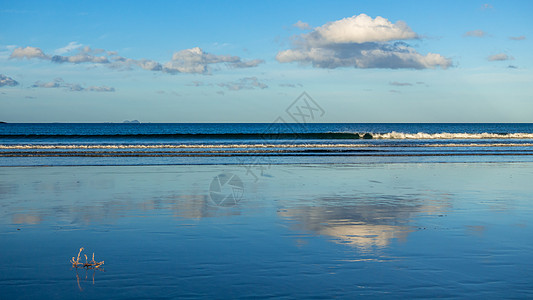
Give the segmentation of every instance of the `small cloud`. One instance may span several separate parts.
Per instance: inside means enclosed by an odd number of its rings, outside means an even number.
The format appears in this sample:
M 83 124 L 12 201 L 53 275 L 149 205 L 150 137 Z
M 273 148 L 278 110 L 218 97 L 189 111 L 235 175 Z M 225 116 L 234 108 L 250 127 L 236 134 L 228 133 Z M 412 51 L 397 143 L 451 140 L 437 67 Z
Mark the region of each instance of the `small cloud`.
M 0 87 L 8 86 L 11 87 L 19 85 L 19 82 L 18 82 L 12 78 L 2 74 L 0 74 Z
M 507 69 L 508 68 L 513 69 L 518 69 L 518 67 L 514 65 L 508 65 Z
M 100 54 L 106 51 L 102 49 L 92 49 L 87 46 L 82 48 L 77 54 L 70 56 L 66 56 L 56 55 L 51 58 L 52 62 L 61 63 L 65 63 L 65 62 L 77 64 L 81 63 L 85 63 L 90 62 L 88 63 L 106 64 L 110 62 L 106 56 L 96 56 L 93 54 Z
M 43 52 L 40 48 L 32 47 L 29 46 L 24 48 L 20 47 L 14 49 L 9 58 L 12 59 L 16 58 L 19 59 L 24 59 L 22 58 L 30 59 L 34 58 L 43 59 L 50 59 L 50 57 Z
M 515 37 L 509 37 L 510 40 L 519 41 L 524 40 L 527 38 L 523 35 Z
M 306 30 L 311 28 L 309 24 L 305 22 L 303 22 L 300 20 L 294 24 L 293 25 L 293 26 L 302 30 Z
M 74 41 L 72 42 L 71 42 L 67 45 L 66 46 L 55 50 L 54 53 L 57 55 L 59 55 L 67 53 L 79 48 L 83 46 L 83 45 Z
M 388 91 L 391 93 L 395 93 L 400 94 L 401 92 L 402 91 L 392 89 Z
M 262 63 L 264 63 L 264 60 L 258 59 L 253 59 L 255 60 L 245 61 L 241 61 L 233 63 L 230 63 L 229 66 L 233 68 L 248 68 L 255 67 Z
M 280 87 L 288 87 L 290 88 L 303 87 L 303 85 L 299 83 L 297 84 L 285 83 L 279 84 Z
M 493 9 L 493 6 L 490 4 L 486 3 L 481 6 L 481 10 L 486 10 Z
M 36 99 L 36 97 L 32 96 L 25 96 L 26 99 Z
M 38 81 L 34 83 L 31 87 L 36 88 L 56 88 L 63 87 L 65 83 L 64 82 L 62 78 L 57 78 L 50 82 L 44 82 Z
M 85 90 L 89 91 L 100 92 L 115 92 L 115 88 L 106 86 L 92 86 L 85 89 Z
M 244 77 L 246 78 L 242 78 L 235 82 L 221 83 L 217 84 L 218 86 L 227 88 L 228 90 L 235 91 L 246 89 L 257 89 L 255 88 L 264 89 L 269 87 L 265 84 L 259 81 L 257 77 Z
M 227 55 L 217 55 L 205 52 L 198 47 L 182 50 L 174 53 L 171 61 L 163 65 L 162 71 L 170 74 L 182 73 L 211 74 L 210 66 L 215 64 L 226 63 L 233 68 L 245 68 L 254 67 L 263 62 L 262 60 L 243 61 L 240 57 Z
M 500 54 L 495 54 L 488 57 L 487 59 L 490 61 L 503 61 L 515 59 L 513 57 L 506 55 L 508 54 L 502 53 L 498 53 Z
M 67 89 L 67 90 L 72 91 L 84 91 L 85 89 L 79 84 L 74 84 L 66 83 L 64 87 L 68 88 Z
M 464 34 L 463 36 L 468 37 L 484 37 L 488 34 L 482 30 L 472 30 L 474 31 L 469 31 Z
M 225 94 L 224 91 L 217 91 L 216 94 L 223 95 Z
M 205 85 L 204 84 L 204 82 L 198 81 L 194 81 L 189 84 L 186 85 L 191 86 L 197 87 Z
M 394 82 L 389 82 L 389 85 L 396 86 L 412 86 L 413 84 L 406 82 L 402 82 L 392 81 Z
M 75 83 L 69 83 L 65 82 L 62 78 L 57 78 L 50 82 L 45 82 L 37 81 L 30 87 L 35 88 L 62 88 L 68 91 L 83 91 L 104 92 L 114 92 L 116 88 L 105 86 L 92 86 L 85 88 L 79 84 Z
M 202 81 L 193 81 L 190 83 L 185 85 L 190 86 L 198 87 L 205 86 L 210 86 L 214 85 L 210 83 L 206 83 Z
M 145 70 L 154 71 L 160 71 L 162 70 L 162 66 L 161 64 L 157 62 L 152 60 L 143 59 L 141 60 L 136 61 L 136 64 L 140 67 Z
M 165 94 L 165 91 L 161 90 L 156 91 L 157 94 Z

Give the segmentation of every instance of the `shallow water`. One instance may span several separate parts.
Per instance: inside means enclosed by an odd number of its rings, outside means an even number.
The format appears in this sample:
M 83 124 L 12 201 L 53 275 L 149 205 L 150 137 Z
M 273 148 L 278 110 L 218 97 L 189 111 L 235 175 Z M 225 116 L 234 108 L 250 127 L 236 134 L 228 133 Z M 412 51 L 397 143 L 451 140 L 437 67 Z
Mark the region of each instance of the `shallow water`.
M 364 296 L 368 298 L 525 298 L 533 296 L 533 187 L 531 183 L 533 163 L 414 163 L 338 165 L 267 165 L 253 175 L 241 166 L 224 165 L 140 166 L 0 167 L 0 295 L 5 299 L 50 298 L 116 299 L 223 298 L 320 298 Z M 69 260 L 82 246 L 98 260 L 105 260 L 104 271 L 72 270 Z M 242 184 L 235 180 L 232 188 L 224 184 L 218 194 L 217 182 L 230 178 L 219 174 L 235 174 Z M 233 201 L 220 202 L 220 195 L 231 195 Z

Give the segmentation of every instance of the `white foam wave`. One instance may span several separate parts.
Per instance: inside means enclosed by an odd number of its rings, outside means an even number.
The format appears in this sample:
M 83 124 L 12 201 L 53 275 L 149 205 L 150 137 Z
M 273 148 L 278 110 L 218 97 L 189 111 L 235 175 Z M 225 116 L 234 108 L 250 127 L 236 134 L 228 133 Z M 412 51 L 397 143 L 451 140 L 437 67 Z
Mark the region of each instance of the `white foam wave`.
M 381 134 L 372 134 L 373 138 L 378 139 L 533 139 L 533 133 L 508 133 L 504 134 L 492 133 L 449 133 L 445 132 L 432 134 L 428 133 L 420 132 L 415 134 L 398 132 L 393 131 L 393 132 Z

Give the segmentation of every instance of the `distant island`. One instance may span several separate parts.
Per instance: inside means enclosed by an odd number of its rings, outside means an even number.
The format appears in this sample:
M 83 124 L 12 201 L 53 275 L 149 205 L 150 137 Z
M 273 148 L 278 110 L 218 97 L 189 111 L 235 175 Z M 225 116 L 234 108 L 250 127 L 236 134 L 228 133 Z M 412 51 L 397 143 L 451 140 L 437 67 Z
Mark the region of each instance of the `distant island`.
M 123 123 L 136 124 L 140 124 L 141 122 L 137 120 L 133 120 L 129 121 L 130 120 L 124 120 Z

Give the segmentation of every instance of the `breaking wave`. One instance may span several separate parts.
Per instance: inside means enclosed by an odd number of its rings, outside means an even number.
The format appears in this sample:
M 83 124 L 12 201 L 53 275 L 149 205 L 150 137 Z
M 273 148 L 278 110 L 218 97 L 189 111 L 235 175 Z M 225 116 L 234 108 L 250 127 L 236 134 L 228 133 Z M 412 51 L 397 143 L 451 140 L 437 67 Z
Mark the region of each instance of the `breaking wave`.
M 400 147 L 404 148 L 421 147 L 453 147 L 457 148 L 464 147 L 469 147 L 473 148 L 480 147 L 533 147 L 533 143 L 440 143 L 438 144 L 402 144 L 398 145 L 390 144 L 386 145 L 358 144 L 199 144 L 195 145 L 191 144 L 163 144 L 149 145 L 143 144 L 111 145 L 97 144 L 85 145 L 81 144 L 63 145 L 38 144 L 10 145 L 0 145 L 0 150 L 29 150 L 33 149 L 54 150 L 71 150 L 75 149 L 84 150 L 111 149 L 115 149 L 119 150 L 124 149 L 215 149 L 263 149 L 274 148 L 278 149 L 287 148 L 368 148 L 372 147 L 387 148 L 393 148 Z

